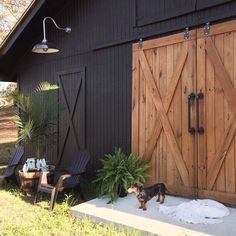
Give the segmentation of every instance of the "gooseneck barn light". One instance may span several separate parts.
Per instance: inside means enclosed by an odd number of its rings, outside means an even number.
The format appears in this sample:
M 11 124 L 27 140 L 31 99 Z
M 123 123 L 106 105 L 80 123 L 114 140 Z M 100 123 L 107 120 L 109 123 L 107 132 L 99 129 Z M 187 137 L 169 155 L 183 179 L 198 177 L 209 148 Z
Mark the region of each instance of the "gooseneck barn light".
M 45 26 L 46 20 L 51 20 L 54 24 L 57 29 L 65 31 L 66 33 L 70 33 L 71 32 L 71 28 L 69 27 L 63 28 L 59 27 L 55 21 L 52 17 L 45 17 L 43 20 L 43 38 L 42 42 L 41 42 L 37 44 L 33 47 L 32 52 L 37 53 L 54 53 L 59 52 L 59 50 L 56 46 L 51 43 L 47 41 L 46 34 L 46 28 Z

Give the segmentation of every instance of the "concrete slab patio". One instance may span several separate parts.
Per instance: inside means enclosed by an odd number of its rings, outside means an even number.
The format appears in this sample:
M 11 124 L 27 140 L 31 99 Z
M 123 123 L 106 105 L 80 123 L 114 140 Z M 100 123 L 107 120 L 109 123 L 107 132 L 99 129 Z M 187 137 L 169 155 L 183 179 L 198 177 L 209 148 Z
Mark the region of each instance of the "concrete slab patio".
M 96 199 L 92 200 L 73 207 L 70 212 L 75 216 L 80 218 L 87 217 L 95 223 L 101 223 L 118 227 L 125 227 L 139 230 L 144 234 L 150 234 L 166 236 L 188 236 L 186 235 L 195 236 L 205 236 L 209 235 L 220 236 L 236 236 L 236 208 L 229 208 L 230 212 L 229 216 L 223 218 L 223 223 L 208 225 L 200 224 L 196 225 L 180 222 L 169 217 L 164 214 L 159 212 L 159 203 L 156 203 L 154 197 L 147 205 L 147 212 L 139 209 L 138 210 L 139 204 L 134 194 L 129 194 L 127 197 L 118 199 L 117 203 L 111 204 L 106 204 L 110 198 Z M 184 202 L 189 201 L 189 199 L 181 198 L 179 197 L 167 196 L 165 202 L 165 206 L 174 206 Z

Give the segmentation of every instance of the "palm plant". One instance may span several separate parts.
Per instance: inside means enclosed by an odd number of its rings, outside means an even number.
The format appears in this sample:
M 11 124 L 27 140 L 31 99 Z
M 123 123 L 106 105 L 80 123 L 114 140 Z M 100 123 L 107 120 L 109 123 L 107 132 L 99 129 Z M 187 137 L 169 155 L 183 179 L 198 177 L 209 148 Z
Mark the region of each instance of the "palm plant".
M 53 130 L 58 118 L 58 91 L 59 87 L 57 85 L 46 82 L 41 82 L 36 88 L 31 96 L 25 94 L 20 92 L 15 92 L 9 95 L 18 109 L 17 112 L 17 124 L 19 132 L 17 143 L 31 144 L 34 148 L 36 157 L 40 158 L 43 153 L 42 152 L 45 146 L 48 139 L 52 141 L 55 134 Z

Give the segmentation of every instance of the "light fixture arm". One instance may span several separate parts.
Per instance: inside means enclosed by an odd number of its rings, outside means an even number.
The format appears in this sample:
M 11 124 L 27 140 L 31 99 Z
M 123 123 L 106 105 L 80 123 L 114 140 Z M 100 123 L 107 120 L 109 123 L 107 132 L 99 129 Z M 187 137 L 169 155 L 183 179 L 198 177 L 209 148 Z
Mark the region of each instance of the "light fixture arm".
M 63 28 L 58 26 L 54 19 L 51 17 L 45 17 L 43 20 L 43 41 L 41 42 L 47 42 L 46 35 L 46 25 L 45 27 L 46 23 L 46 20 L 51 20 L 54 24 L 57 29 L 65 31 L 66 33 L 70 33 L 71 32 L 71 28 L 69 27 Z

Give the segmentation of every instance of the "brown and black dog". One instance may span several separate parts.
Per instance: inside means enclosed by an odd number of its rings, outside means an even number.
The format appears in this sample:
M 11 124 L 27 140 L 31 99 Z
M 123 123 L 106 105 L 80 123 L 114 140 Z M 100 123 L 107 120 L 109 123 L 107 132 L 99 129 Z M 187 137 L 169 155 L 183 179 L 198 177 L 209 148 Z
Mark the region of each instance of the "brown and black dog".
M 140 207 L 139 208 L 144 210 L 148 209 L 146 207 L 147 200 L 148 201 L 153 198 L 153 197 L 158 196 L 157 200 L 155 201 L 159 202 L 160 200 L 160 204 L 164 203 L 166 188 L 164 184 L 162 183 L 158 183 L 149 187 L 144 188 L 142 183 L 135 183 L 133 186 L 128 189 L 129 194 L 130 193 L 135 192 L 138 199 L 140 203 Z

